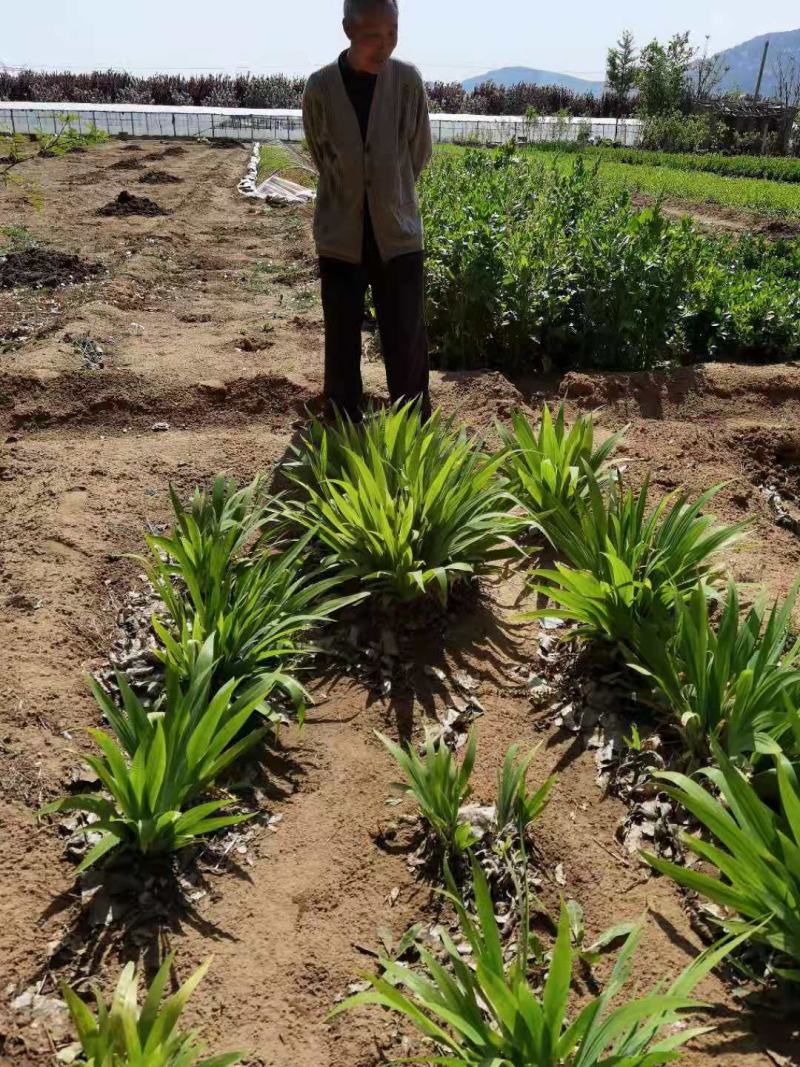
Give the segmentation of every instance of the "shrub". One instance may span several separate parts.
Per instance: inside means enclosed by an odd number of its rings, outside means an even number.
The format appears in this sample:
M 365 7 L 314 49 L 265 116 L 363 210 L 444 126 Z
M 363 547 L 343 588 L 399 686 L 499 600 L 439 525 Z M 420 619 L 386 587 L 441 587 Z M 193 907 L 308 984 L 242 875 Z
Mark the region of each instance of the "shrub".
M 679 885 L 700 894 L 726 910 L 731 917 L 720 920 L 725 930 L 740 931 L 744 925 L 738 915 L 759 924 L 752 932 L 753 938 L 792 960 L 798 967 L 777 970 L 785 977 L 800 981 L 800 785 L 795 768 L 783 754 L 774 756 L 779 793 L 777 811 L 768 805 L 716 744 L 713 750 L 718 767 L 703 772 L 721 799 L 686 776 L 665 771 L 655 777 L 665 784 L 666 792 L 694 816 L 711 838 L 711 842 L 690 834 L 683 837 L 686 848 L 719 871 L 717 878 L 650 855 L 644 857 L 656 870 L 673 878 Z
M 595 446 L 593 418 L 581 415 L 567 431 L 563 405 L 559 406 L 555 419 L 546 403 L 542 408 L 538 431 L 521 411 L 513 413 L 511 428 L 498 426 L 504 452 L 503 469 L 515 498 L 536 526 L 546 526 L 549 514 L 563 510 L 572 511 L 588 496 L 589 474 L 602 486 L 607 476 L 609 459 L 624 435 L 624 431 L 610 437 L 601 445 Z
M 386 962 L 381 976 L 366 976 L 372 989 L 352 997 L 334 1010 L 333 1015 L 366 1004 L 378 1004 L 406 1018 L 435 1048 L 417 1062 L 447 1064 L 451 1067 L 481 1067 L 488 1064 L 547 1067 L 598 1067 L 615 1064 L 621 1067 L 653 1067 L 675 1060 L 677 1049 L 705 1030 L 685 1028 L 685 1013 L 702 1007 L 691 997 L 696 986 L 733 947 L 726 943 L 699 956 L 670 987 L 657 986 L 649 996 L 611 1006 L 621 994 L 632 970 L 632 958 L 641 936 L 641 926 L 628 936 L 602 993 L 589 1001 L 570 1024 L 567 1005 L 577 953 L 571 945 L 569 913 L 563 906 L 547 978 L 541 990 L 529 977 L 529 913 L 525 904 L 516 955 L 507 962 L 486 879 L 476 862 L 472 864 L 477 917 L 472 919 L 450 880 L 451 894 L 464 942 L 469 946 L 475 967 L 470 965 L 445 931 L 442 936 L 447 959 L 444 967 L 426 948 L 420 947 L 420 972 L 398 962 Z
M 669 113 L 647 116 L 644 122 L 640 144 L 642 149 L 659 152 L 690 153 L 715 149 L 718 144 L 716 129 L 711 117 L 707 115 L 685 115 L 680 112 Z
M 103 755 L 84 757 L 110 795 L 92 794 L 66 797 L 42 809 L 41 814 L 68 811 L 83 811 L 96 819 L 86 830 L 103 834 L 99 842 L 92 847 L 78 868 L 79 874 L 119 845 L 146 856 L 165 854 L 195 843 L 204 834 L 248 820 L 248 815 L 218 815 L 229 801 L 214 800 L 190 806 L 193 799 L 210 787 L 227 767 L 263 738 L 268 729 L 262 726 L 240 736 L 255 709 L 261 705 L 275 682 L 267 675 L 242 688 L 234 678 L 212 694 L 211 685 L 215 661 L 213 637 L 198 652 L 186 688 L 182 688 L 177 673 L 167 670 L 165 698 L 161 710 L 149 713 L 131 690 L 123 674 L 117 678 L 124 705 L 122 709 L 93 681 L 92 690 L 115 736 L 95 728 L 89 731 Z
M 249 74 L 225 75 L 164 76 L 137 77 L 113 70 L 84 73 L 57 72 L 47 73 L 24 70 L 17 73 L 0 70 L 0 100 L 108 103 L 129 101 L 164 105 L 182 100 L 195 105 L 230 106 L 248 108 L 300 108 L 305 79 L 277 74 L 268 77 Z M 577 93 L 559 86 L 519 83 L 512 86 L 500 86 L 488 81 L 467 92 L 461 83 L 432 82 L 426 86 L 432 112 L 485 114 L 517 116 L 525 113 L 527 106 L 535 106 L 542 114 L 552 114 L 566 105 L 571 114 L 601 116 L 618 115 L 619 102 L 613 94 Z M 632 113 L 637 102 L 635 98 L 625 101 L 624 113 Z
M 469 797 L 471 790 L 469 782 L 474 764 L 477 744 L 473 733 L 469 739 L 461 767 L 443 740 L 436 741 L 429 734 L 426 740 L 424 756 L 420 757 L 411 746 L 402 747 L 379 733 L 379 738 L 394 757 L 406 777 L 405 791 L 416 799 L 422 817 L 436 836 L 445 855 L 460 855 L 474 842 L 469 824 L 460 820 L 460 809 Z
M 302 491 L 299 501 L 287 505 L 287 517 L 298 526 L 314 532 L 325 553 L 324 565 L 334 568 L 343 580 L 356 578 L 368 588 L 405 602 L 434 591 L 443 603 L 453 583 L 482 572 L 519 552 L 510 537 L 519 524 L 508 515 L 509 496 L 497 473 L 502 459 L 485 457 L 480 447 L 438 412 L 423 423 L 417 405 L 409 404 L 374 413 L 359 427 L 340 417 L 332 428 L 315 423 L 287 472 Z
M 710 244 L 699 248 L 694 282 L 687 295 L 676 330 L 676 346 L 693 358 L 787 360 L 800 350 L 800 253 L 793 242 L 776 242 L 770 245 L 759 237 L 745 236 L 733 244 Z
M 138 976 L 132 961 L 123 969 L 110 1003 L 106 1005 L 100 989 L 93 989 L 98 1009 L 96 1016 L 91 1010 L 65 982 L 60 985 L 77 1032 L 81 1048 L 80 1058 L 75 1062 L 91 1067 L 227 1067 L 240 1061 L 245 1054 L 238 1052 L 203 1058 L 204 1045 L 198 1043 L 195 1031 L 183 1033 L 177 1029 L 180 1017 L 188 1000 L 208 970 L 211 960 L 201 965 L 175 993 L 165 999 L 164 992 L 175 958 L 171 953 L 164 961 L 147 993 L 144 1003 L 139 1007 L 137 994 Z
M 710 623 L 707 592 L 700 584 L 685 598 L 675 598 L 673 632 L 665 643 L 663 635 L 643 629 L 637 637 L 635 666 L 654 681 L 678 719 L 687 748 L 696 758 L 708 757 L 712 740 L 716 740 L 731 759 L 774 747 L 791 728 L 785 705 L 786 698 L 800 693 L 800 673 L 797 669 L 800 640 L 787 650 L 787 641 L 797 590 L 797 584 L 781 607 L 776 603 L 767 615 L 763 603 L 757 604 L 742 619 L 737 586 L 730 580 L 726 601 L 716 627 Z
M 669 632 L 669 614 L 676 598 L 686 597 L 700 580 L 707 591 L 719 571 L 714 557 L 722 547 L 733 544 L 744 526 L 716 526 L 713 518 L 700 514 L 720 489 L 712 488 L 690 504 L 686 495 L 667 495 L 647 516 L 649 478 L 637 495 L 623 487 L 619 477 L 605 496 L 596 481 L 590 479 L 588 501 L 575 515 L 565 511 L 550 516 L 546 532 L 556 550 L 570 562 L 533 573 L 539 581 L 534 588 L 548 597 L 554 607 L 532 613 L 529 618 L 556 616 L 578 623 L 575 632 L 583 637 L 606 639 L 635 650 L 643 624 L 662 634 Z

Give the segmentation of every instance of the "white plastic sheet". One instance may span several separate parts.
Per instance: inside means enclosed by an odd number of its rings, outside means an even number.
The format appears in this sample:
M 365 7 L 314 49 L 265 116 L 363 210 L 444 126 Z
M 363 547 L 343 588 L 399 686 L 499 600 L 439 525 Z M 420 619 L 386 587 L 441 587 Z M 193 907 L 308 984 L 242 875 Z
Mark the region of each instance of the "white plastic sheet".
M 261 146 L 257 141 L 253 146 L 249 161 L 246 176 L 239 182 L 239 190 L 243 195 L 276 203 L 307 203 L 313 201 L 316 195 L 314 191 L 280 176 L 280 172 L 276 172 L 260 183 L 257 179 L 260 159 Z

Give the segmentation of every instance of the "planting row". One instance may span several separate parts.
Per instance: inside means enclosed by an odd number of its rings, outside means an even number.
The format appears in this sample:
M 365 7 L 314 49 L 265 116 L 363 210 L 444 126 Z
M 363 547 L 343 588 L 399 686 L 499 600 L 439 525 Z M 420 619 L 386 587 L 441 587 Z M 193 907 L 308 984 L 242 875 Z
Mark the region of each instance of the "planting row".
M 800 185 L 793 183 L 757 178 L 735 177 L 692 169 L 679 169 L 642 163 L 635 165 L 607 157 L 593 159 L 590 155 L 588 165 L 599 167 L 599 179 L 609 196 L 623 190 L 639 201 L 645 197 L 651 202 L 668 201 L 670 213 L 676 210 L 678 201 L 685 214 L 696 212 L 702 216 L 704 205 L 746 213 L 748 226 L 754 230 L 765 229 L 768 234 L 779 234 L 783 229 L 790 238 L 796 231 L 797 221 L 800 216 Z M 576 158 L 570 154 L 556 157 L 549 153 L 528 149 L 533 157 L 568 170 Z M 718 224 L 724 233 L 725 221 L 720 219 Z
M 784 156 L 742 155 L 728 155 L 717 152 L 665 152 L 633 148 L 584 146 L 563 142 L 559 144 L 537 144 L 536 150 L 563 153 L 579 152 L 591 159 L 601 159 L 636 166 L 666 167 L 671 169 L 712 173 L 730 177 L 761 179 L 792 183 L 800 183 L 800 159 Z
M 384 739 L 401 767 L 431 835 L 475 970 L 445 937 L 443 960 L 420 947 L 418 968 L 386 961 L 370 990 L 340 1009 L 371 1001 L 401 1013 L 454 1064 L 497 1062 L 585 1065 L 609 1061 L 638 1065 L 665 1063 L 695 1031 L 669 1029 L 694 1003 L 691 994 L 699 979 L 747 938 L 766 946 L 773 973 L 792 979 L 800 962 L 800 792 L 795 767 L 800 756 L 798 647 L 787 648 L 792 602 L 740 616 L 735 588 L 722 586 L 718 552 L 742 535 L 742 526 L 719 526 L 703 513 L 715 490 L 692 502 L 678 495 L 652 505 L 647 484 L 635 494 L 612 464 L 618 436 L 597 444 L 591 419 L 579 419 L 571 429 L 545 407 L 535 427 L 522 413 L 501 429 L 502 447 L 493 455 L 438 412 L 424 425 L 414 405 L 372 414 L 363 426 L 315 424 L 284 470 L 294 489 L 283 497 L 266 496 L 258 483 L 240 491 L 222 478 L 185 507 L 173 494 L 174 525 L 169 537 L 148 537 L 147 574 L 163 605 L 153 622 L 165 683 L 155 702 L 146 705 L 120 674 L 118 699 L 93 686 L 109 729 L 91 731 L 100 753 L 86 758 L 104 787 L 96 794 L 68 797 L 45 810 L 85 812 L 95 841 L 81 870 L 120 849 L 134 855 L 167 854 L 248 817 L 225 790 L 226 770 L 290 713 L 302 714 L 306 696 L 299 675 L 312 652 L 312 632 L 343 609 L 369 597 L 406 603 L 428 596 L 445 603 L 452 587 L 515 558 L 524 560 L 533 534 L 545 537 L 560 558 L 554 569 L 534 572 L 533 589 L 551 603 L 532 616 L 555 615 L 576 625 L 570 637 L 606 643 L 621 652 L 685 745 L 682 771 L 705 769 L 709 788 L 675 772 L 662 776 L 664 786 L 706 831 L 686 840 L 719 877 L 645 857 L 653 866 L 725 907 L 726 940 L 696 961 L 669 989 L 619 1007 L 610 1005 L 625 983 L 641 929 L 628 930 L 610 981 L 570 1024 L 567 1020 L 571 975 L 578 955 L 572 914 L 563 911 L 551 953 L 530 934 L 525 832 L 546 805 L 552 781 L 529 793 L 525 778 L 530 760 L 512 747 L 501 770 L 492 819 L 496 849 L 523 858 L 514 878 L 519 945 L 510 961 L 504 951 L 478 840 L 463 810 L 477 748 L 472 737 L 461 766 L 443 742 L 428 741 L 422 755 Z M 119 1063 L 193 1064 L 200 1055 L 193 1038 L 176 1032 L 179 1012 L 202 972 L 158 1009 L 170 966 L 168 960 L 139 1010 L 134 972 L 126 969 L 109 1014 L 100 997 L 96 1018 L 72 993 L 67 994 L 87 1059 L 115 1054 Z
M 581 157 L 556 160 L 512 148 L 492 152 L 455 150 L 438 154 L 422 182 L 421 199 L 426 229 L 428 316 L 435 361 L 444 368 L 497 367 L 510 373 L 576 366 L 625 370 L 648 369 L 673 361 L 746 358 L 777 360 L 793 358 L 800 349 L 800 253 L 795 242 L 769 242 L 749 235 L 739 238 L 702 233 L 688 221 L 669 222 L 656 207 L 638 209 L 627 194 Z

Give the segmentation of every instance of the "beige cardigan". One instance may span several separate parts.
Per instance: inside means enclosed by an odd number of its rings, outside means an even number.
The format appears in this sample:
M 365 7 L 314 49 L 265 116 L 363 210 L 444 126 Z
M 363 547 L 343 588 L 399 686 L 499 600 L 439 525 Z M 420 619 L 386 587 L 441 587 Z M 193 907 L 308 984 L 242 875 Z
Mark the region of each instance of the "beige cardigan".
M 319 173 L 314 231 L 318 254 L 356 263 L 361 261 L 365 195 L 367 200 L 376 241 L 383 261 L 423 249 L 423 234 L 415 184 L 432 153 L 430 121 L 423 82 L 417 68 L 392 58 L 378 75 L 365 144 L 337 62 L 323 68 L 310 76 L 303 97 L 304 135 Z

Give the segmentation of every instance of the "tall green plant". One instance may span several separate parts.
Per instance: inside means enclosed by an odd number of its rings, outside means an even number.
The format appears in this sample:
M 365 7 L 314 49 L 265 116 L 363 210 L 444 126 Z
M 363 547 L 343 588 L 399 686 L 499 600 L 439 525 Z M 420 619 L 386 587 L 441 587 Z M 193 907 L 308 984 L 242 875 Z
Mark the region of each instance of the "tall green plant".
M 263 703 L 276 681 L 267 674 L 242 687 L 236 678 L 212 692 L 215 657 L 212 637 L 200 649 L 185 688 L 175 672 L 167 671 L 165 698 L 159 712 L 148 712 L 131 690 L 123 674 L 117 677 L 123 701 L 122 709 L 92 680 L 93 693 L 112 729 L 114 737 L 99 729 L 88 730 L 102 754 L 84 757 L 108 793 L 68 796 L 41 809 L 41 814 L 76 810 L 96 817 L 87 831 L 103 834 L 99 842 L 92 847 L 78 868 L 80 873 L 117 847 L 126 847 L 145 856 L 164 854 L 186 847 L 212 831 L 243 822 L 252 816 L 217 814 L 230 803 L 225 799 L 192 804 L 193 800 L 210 787 L 233 762 L 255 745 L 268 732 L 264 726 L 243 732 L 255 709 Z
M 501 832 L 512 826 L 522 835 L 526 827 L 536 820 L 544 810 L 549 802 L 551 793 L 557 778 L 552 776 L 533 792 L 527 790 L 527 772 L 538 749 L 532 750 L 527 756 L 520 758 L 518 745 L 512 745 L 507 751 L 502 768 L 498 775 L 498 786 L 496 812 L 496 828 Z
M 719 766 L 702 772 L 713 788 L 713 792 L 680 773 L 662 772 L 655 777 L 665 784 L 665 791 L 696 818 L 711 840 L 692 835 L 684 835 L 685 847 L 720 872 L 718 877 L 684 867 L 645 852 L 645 859 L 659 872 L 670 876 L 680 885 L 695 892 L 724 908 L 730 917 L 719 921 L 727 931 L 741 932 L 745 920 L 760 924 L 752 933 L 753 938 L 789 958 L 798 966 L 779 971 L 794 981 L 800 981 L 800 783 L 796 769 L 783 754 L 774 755 L 779 792 L 777 810 L 761 800 L 755 789 L 715 743 L 712 751 Z
M 188 507 L 184 506 L 171 486 L 170 495 L 173 511 L 173 529 L 168 536 L 147 535 L 145 539 L 151 555 L 142 560 L 150 580 L 173 619 L 180 620 L 187 612 L 187 599 L 193 611 L 203 617 L 214 618 L 228 602 L 237 565 L 243 565 L 246 548 L 256 540 L 270 519 L 271 513 L 260 500 L 260 484 L 258 479 L 240 490 L 233 481 L 219 475 L 210 492 L 197 488 Z
M 357 578 L 365 587 L 405 602 L 433 592 L 444 602 L 453 583 L 482 572 L 519 551 L 510 538 L 518 523 L 508 515 L 509 494 L 498 474 L 501 457 L 490 458 L 437 410 L 425 423 L 415 403 L 372 413 L 360 427 L 340 417 L 334 426 L 314 425 L 287 472 L 301 490 L 299 499 L 287 506 L 287 515 L 298 526 L 313 531 L 325 550 L 325 564 L 335 568 L 342 579 Z
M 424 755 L 420 756 L 411 746 L 402 747 L 378 732 L 379 738 L 398 763 L 406 778 L 404 790 L 416 799 L 420 813 L 436 836 L 445 855 L 461 855 L 474 842 L 471 827 L 460 819 L 460 809 L 471 794 L 470 779 L 474 764 L 476 751 L 476 739 L 474 733 L 470 736 L 461 766 L 443 740 L 436 740 L 429 734 L 426 738 Z
M 568 430 L 563 405 L 559 406 L 554 417 L 548 405 L 544 403 L 537 428 L 522 411 L 512 414 L 511 427 L 498 426 L 504 454 L 503 469 L 515 497 L 533 522 L 546 530 L 550 514 L 564 509 L 573 510 L 588 495 L 590 474 L 602 485 L 608 477 L 608 462 L 624 435 L 625 431 L 610 436 L 601 445 L 595 445 L 593 420 L 591 416 L 579 416 Z
M 306 570 L 312 533 L 288 547 L 281 545 L 277 551 L 262 550 L 251 558 L 239 561 L 232 560 L 221 587 L 216 588 L 206 605 L 178 597 L 172 602 L 170 626 L 154 618 L 153 625 L 163 647 L 156 652 L 162 662 L 186 677 L 197 649 L 213 636 L 216 650 L 215 683 L 221 684 L 232 679 L 247 680 L 268 672 L 299 707 L 306 697 L 303 688 L 285 668 L 298 664 L 302 656 L 312 651 L 308 635 L 343 607 L 360 600 L 362 595 L 332 596 L 341 583 L 338 576 L 325 575 L 321 569 Z
M 219 686 L 233 679 L 244 681 L 267 673 L 301 710 L 305 699 L 304 689 L 285 668 L 295 665 L 308 648 L 308 633 L 359 596 L 338 597 L 331 595 L 340 579 L 308 566 L 310 534 L 287 545 L 270 526 L 277 517 L 272 505 L 261 504 L 258 479 L 242 491 L 220 476 L 209 494 L 198 489 L 188 510 L 171 490 L 175 522 L 170 536 L 146 538 L 152 556 L 143 562 L 150 580 L 166 608 L 168 621 L 152 620 L 161 644 L 155 653 L 167 667 L 188 678 L 198 650 L 212 637 L 217 658 L 213 682 Z
M 632 969 L 632 958 L 642 933 L 641 925 L 627 938 L 602 993 L 589 1001 L 571 1022 L 568 1013 L 569 994 L 577 954 L 571 943 L 569 914 L 563 906 L 547 978 L 540 992 L 529 978 L 529 913 L 525 904 L 516 955 L 507 962 L 486 879 L 477 863 L 473 863 L 476 917 L 472 918 L 450 879 L 450 898 L 457 912 L 461 934 L 471 951 L 475 966 L 470 966 L 446 932 L 442 937 L 447 957 L 444 965 L 422 946 L 419 971 L 398 962 L 387 962 L 380 976 L 365 976 L 372 989 L 350 998 L 334 1010 L 333 1015 L 367 1004 L 377 1004 L 402 1016 L 435 1046 L 433 1051 L 413 1061 L 462 1067 L 651 1067 L 677 1060 L 679 1048 L 704 1031 L 705 1027 L 676 1029 L 687 1013 L 703 1007 L 692 996 L 695 987 L 732 948 L 729 942 L 700 955 L 671 986 L 660 985 L 644 998 L 613 1004 L 623 991 Z
M 670 623 L 669 616 L 676 598 L 686 597 L 699 581 L 708 590 L 720 572 L 715 554 L 738 539 L 745 525 L 721 526 L 702 512 L 720 489 L 712 488 L 690 503 L 687 496 L 674 494 L 663 498 L 648 514 L 649 477 L 638 494 L 624 488 L 619 477 L 606 494 L 594 478 L 590 478 L 587 503 L 575 514 L 565 511 L 552 514 L 546 530 L 554 547 L 570 564 L 557 563 L 554 569 L 534 571 L 536 590 L 550 599 L 553 607 L 532 613 L 529 617 L 557 616 L 577 623 L 575 632 L 581 636 L 619 642 L 635 649 L 643 624 L 667 633 Z
M 188 1000 L 204 977 L 211 963 L 210 959 L 200 966 L 174 994 L 165 998 L 164 993 L 174 961 L 174 952 L 167 957 L 157 973 L 141 1006 L 138 1002 L 139 977 L 132 961 L 123 969 L 109 1005 L 98 988 L 94 988 L 97 1010 L 96 1015 L 68 984 L 62 982 L 61 990 L 79 1037 L 81 1053 L 76 1063 L 88 1067 L 227 1067 L 240 1061 L 245 1053 L 235 1052 L 205 1058 L 195 1031 L 185 1032 L 178 1029 L 180 1018 Z
M 698 584 L 685 599 L 677 597 L 674 603 L 674 632 L 665 642 L 663 634 L 644 628 L 637 637 L 633 666 L 652 679 L 677 717 L 688 748 L 695 758 L 704 759 L 710 755 L 711 742 L 716 739 L 729 757 L 772 751 L 791 730 L 791 720 L 785 707 L 788 697 L 793 704 L 800 695 L 800 639 L 787 648 L 792 613 L 797 595 L 797 584 L 781 606 L 777 602 L 767 614 L 763 603 L 758 603 L 742 618 L 736 584 L 730 580 L 726 600 L 716 627 L 710 622 L 707 592 Z

